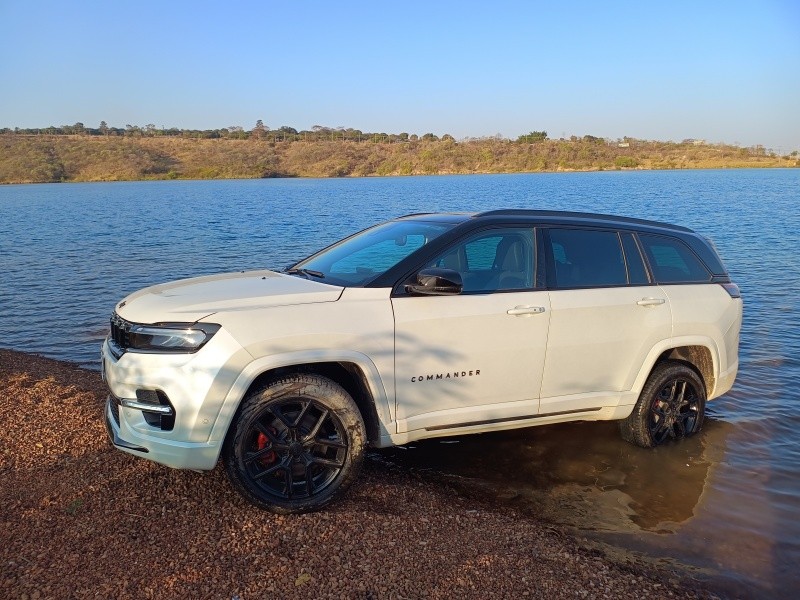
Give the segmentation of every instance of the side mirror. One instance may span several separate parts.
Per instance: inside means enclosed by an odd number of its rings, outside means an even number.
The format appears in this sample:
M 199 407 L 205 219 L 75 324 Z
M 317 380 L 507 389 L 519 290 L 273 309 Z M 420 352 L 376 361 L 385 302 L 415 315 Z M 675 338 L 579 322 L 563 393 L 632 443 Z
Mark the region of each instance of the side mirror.
M 463 281 L 460 273 L 451 269 L 437 268 L 428 268 L 420 271 L 416 276 L 416 282 L 406 285 L 406 291 L 411 294 L 430 295 L 456 295 L 461 293 L 463 289 Z

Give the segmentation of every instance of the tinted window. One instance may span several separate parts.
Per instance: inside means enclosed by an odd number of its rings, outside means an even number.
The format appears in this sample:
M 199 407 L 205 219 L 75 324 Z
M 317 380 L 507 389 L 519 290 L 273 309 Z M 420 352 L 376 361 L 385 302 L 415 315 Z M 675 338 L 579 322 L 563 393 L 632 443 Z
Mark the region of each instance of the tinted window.
M 628 283 L 625 262 L 618 234 L 614 232 L 574 229 L 551 229 L 549 233 L 555 268 L 556 285 L 563 288 L 624 285 Z
M 534 257 L 533 229 L 505 228 L 481 232 L 451 247 L 428 265 L 455 270 L 461 274 L 464 286 L 463 292 L 487 292 L 529 289 L 533 287 Z
M 659 282 L 705 282 L 710 280 L 710 274 L 697 256 L 684 244 L 679 239 L 645 234 L 640 234 L 639 236 L 652 268 L 655 279 Z
M 632 233 L 623 233 L 622 237 L 628 270 L 629 282 L 634 285 L 645 285 L 649 283 L 648 277 L 643 259 Z

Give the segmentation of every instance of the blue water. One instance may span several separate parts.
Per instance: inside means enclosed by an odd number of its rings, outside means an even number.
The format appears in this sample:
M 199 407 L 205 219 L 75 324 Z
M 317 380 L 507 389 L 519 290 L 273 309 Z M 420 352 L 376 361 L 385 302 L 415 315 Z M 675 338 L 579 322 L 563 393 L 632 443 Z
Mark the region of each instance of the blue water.
M 96 367 L 99 345 L 115 302 L 143 286 L 174 279 L 223 271 L 282 267 L 351 232 L 400 214 L 433 211 L 472 211 L 506 207 L 604 212 L 679 223 L 711 237 L 743 294 L 745 306 L 739 379 L 731 393 L 711 403 L 708 423 L 697 440 L 653 454 L 631 454 L 607 424 L 542 428 L 460 442 L 459 461 L 439 461 L 447 453 L 430 444 L 413 448 L 424 464 L 477 481 L 483 476 L 477 466 L 466 473 L 464 465 L 477 465 L 494 450 L 511 446 L 540 467 L 535 474 L 510 464 L 501 477 L 523 499 L 546 490 L 551 504 L 547 517 L 599 533 L 622 545 L 696 565 L 744 595 L 781 595 L 800 586 L 795 570 L 800 561 L 800 375 L 800 170 L 718 170 L 375 178 L 61 184 L 0 187 L 0 345 Z M 594 447 L 569 450 L 574 432 L 599 440 Z M 591 510 L 561 510 L 565 497 L 589 504 Z M 598 463 L 609 467 L 592 480 L 578 474 L 596 471 Z M 606 510 L 610 492 L 624 509 Z M 666 504 L 682 505 L 670 514 Z

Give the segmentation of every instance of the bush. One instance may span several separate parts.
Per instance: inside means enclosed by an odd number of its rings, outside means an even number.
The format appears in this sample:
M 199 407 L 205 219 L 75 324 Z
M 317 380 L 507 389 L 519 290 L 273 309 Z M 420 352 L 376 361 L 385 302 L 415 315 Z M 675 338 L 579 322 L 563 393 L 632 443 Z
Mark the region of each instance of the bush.
M 620 156 L 615 159 L 614 163 L 616 167 L 623 168 L 634 168 L 639 165 L 639 161 L 633 157 L 625 156 Z

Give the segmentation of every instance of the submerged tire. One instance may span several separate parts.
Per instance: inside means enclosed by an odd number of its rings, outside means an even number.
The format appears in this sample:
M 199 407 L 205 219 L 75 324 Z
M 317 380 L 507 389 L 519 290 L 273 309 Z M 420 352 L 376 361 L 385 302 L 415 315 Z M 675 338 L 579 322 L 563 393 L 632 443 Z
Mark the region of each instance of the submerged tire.
M 278 379 L 251 393 L 245 398 L 223 448 L 223 459 L 228 477 L 233 487 L 250 502 L 260 508 L 281 514 L 308 512 L 322 507 L 344 493 L 360 472 L 367 437 L 363 420 L 354 401 L 342 387 L 327 378 L 311 374 L 295 374 Z
M 700 431 L 704 417 L 706 398 L 705 386 L 702 379 L 694 369 L 683 363 L 672 361 L 667 361 L 656 366 L 650 375 L 631 414 L 624 420 L 620 422 L 620 429 L 623 439 L 636 445 L 647 448 L 657 446 L 672 440 L 682 439 Z

